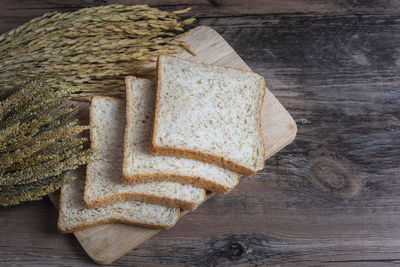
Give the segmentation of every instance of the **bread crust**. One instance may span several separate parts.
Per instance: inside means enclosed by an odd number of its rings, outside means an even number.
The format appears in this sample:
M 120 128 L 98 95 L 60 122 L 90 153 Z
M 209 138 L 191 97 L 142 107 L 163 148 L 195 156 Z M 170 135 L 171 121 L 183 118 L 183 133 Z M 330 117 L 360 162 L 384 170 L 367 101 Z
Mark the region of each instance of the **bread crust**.
M 184 184 L 191 184 L 197 187 L 203 188 L 209 191 L 219 194 L 225 194 L 238 184 L 240 175 L 236 174 L 237 179 L 235 184 L 232 188 L 210 181 L 206 180 L 201 177 L 170 173 L 162 172 L 154 172 L 150 173 L 137 174 L 133 175 L 125 173 L 123 176 L 124 182 L 131 183 L 141 182 L 158 181 L 160 180 L 165 181 L 178 182 Z
M 262 76 L 263 82 L 263 92 L 262 96 L 260 100 L 258 111 L 258 118 L 259 130 L 260 140 L 261 138 L 262 152 L 263 161 L 262 164 L 262 170 L 265 166 L 265 162 L 266 158 L 265 154 L 266 154 L 264 141 L 262 127 L 261 115 L 263 106 L 264 104 L 264 98 L 266 94 L 266 83 L 264 78 Z
M 130 183 L 156 181 L 160 180 L 165 181 L 178 182 L 184 184 L 191 184 L 197 187 L 203 188 L 209 191 L 219 194 L 225 194 L 238 184 L 239 180 L 239 174 L 236 174 L 237 178 L 234 186 L 230 187 L 219 184 L 212 181 L 208 181 L 201 177 L 195 176 L 184 175 L 176 173 L 158 172 L 145 173 L 141 174 L 130 174 L 127 170 L 127 157 L 128 159 L 127 146 L 128 130 L 131 126 L 130 125 L 130 117 L 128 111 L 130 107 L 127 100 L 126 110 L 126 118 L 127 122 L 125 130 L 124 141 L 124 147 L 123 176 L 124 182 Z M 128 100 L 130 96 L 129 80 L 146 80 L 130 76 L 125 77 L 126 87 L 126 96 Z M 152 132 L 150 136 L 154 136 L 154 127 Z M 154 105 L 157 108 L 156 102 Z M 152 147 L 150 144 L 150 149 Z
M 252 175 L 259 169 L 252 169 L 240 164 L 225 158 L 225 157 L 198 150 L 185 149 L 176 147 L 164 146 L 160 146 L 156 144 L 156 136 L 160 101 L 161 69 L 161 62 L 162 58 L 167 56 L 163 55 L 159 55 L 157 62 L 157 84 L 155 110 L 152 137 L 150 148 L 150 153 L 157 155 L 165 155 L 189 158 L 217 165 L 243 175 Z M 257 115 L 258 113 L 259 134 L 262 146 L 262 155 L 264 160 L 260 169 L 264 168 L 265 154 L 264 142 L 263 137 L 261 123 L 261 112 L 264 98 L 266 91 L 265 79 L 263 77 L 263 93 L 259 105 Z M 250 71 L 246 71 L 222 66 L 218 66 L 226 69 L 230 69 L 246 73 L 253 73 Z M 205 66 L 210 64 L 191 62 Z M 179 58 L 172 56 L 168 56 L 180 60 Z M 182 60 L 186 62 L 190 60 Z
M 169 207 L 176 208 L 193 211 L 197 208 L 200 203 L 192 202 L 174 198 L 162 197 L 157 195 L 151 194 L 145 194 L 130 192 L 125 192 L 123 193 L 115 193 L 111 195 L 108 195 L 92 200 L 84 193 L 84 201 L 88 208 L 97 208 L 103 206 L 108 205 L 119 202 L 128 201 L 139 201 L 151 203 Z M 204 192 L 204 198 L 206 196 Z
M 63 215 L 62 211 L 61 206 L 64 200 L 63 187 L 61 187 L 60 192 L 60 197 L 58 206 L 59 213 L 58 215 L 57 226 L 60 232 L 65 233 L 67 232 L 63 231 L 66 229 L 63 227 L 62 228 L 61 219 Z
M 119 192 L 94 199 L 90 199 L 87 193 L 89 185 L 88 179 L 85 180 L 84 199 L 85 204 L 89 208 L 96 208 L 118 202 L 127 201 L 127 200 L 140 201 L 148 202 L 153 204 L 157 204 L 174 208 L 179 208 L 192 211 L 196 209 L 200 203 L 194 202 L 173 198 L 169 198 L 164 196 L 160 196 L 146 193 L 130 192 L 119 193 Z M 116 98 L 105 96 L 96 96 L 91 98 L 91 102 L 93 98 L 99 98 L 106 99 L 114 101 Z M 93 118 L 92 105 L 90 105 L 90 125 L 93 125 Z M 91 148 L 94 148 L 94 144 L 93 131 L 90 131 Z M 93 163 L 88 163 L 86 170 L 86 177 L 89 177 L 89 169 Z M 123 167 L 126 164 L 125 159 L 125 147 L 124 149 L 124 154 Z M 124 144 L 127 137 L 125 132 L 124 139 Z M 203 198 L 205 198 L 206 193 L 204 192 Z M 125 100 L 120 99 L 121 103 Z M 127 125 L 128 127 L 129 120 L 127 120 Z

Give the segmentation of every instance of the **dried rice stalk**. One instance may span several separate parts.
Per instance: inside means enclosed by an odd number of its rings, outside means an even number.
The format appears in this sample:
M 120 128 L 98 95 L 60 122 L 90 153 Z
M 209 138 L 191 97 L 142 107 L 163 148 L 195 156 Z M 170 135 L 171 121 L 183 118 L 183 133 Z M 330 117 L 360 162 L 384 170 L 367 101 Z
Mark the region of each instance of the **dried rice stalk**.
M 184 26 L 193 22 L 193 18 L 182 20 L 177 16 L 188 11 L 188 9 L 172 12 L 168 12 L 142 5 L 127 6 L 119 5 L 104 6 L 87 8 L 68 13 L 49 13 L 34 19 L 7 33 L 0 35 L 0 79 L 3 89 L 11 89 L 22 85 L 21 77 L 35 79 L 39 78 L 54 88 L 60 89 L 77 88 L 79 93 L 78 98 L 85 100 L 91 93 L 102 94 L 114 94 L 121 95 L 124 89 L 124 75 L 151 75 L 155 68 L 148 64 L 154 62 L 159 54 L 166 54 L 179 53 L 182 48 L 194 53 L 188 45 L 175 39 L 181 36 L 184 31 Z

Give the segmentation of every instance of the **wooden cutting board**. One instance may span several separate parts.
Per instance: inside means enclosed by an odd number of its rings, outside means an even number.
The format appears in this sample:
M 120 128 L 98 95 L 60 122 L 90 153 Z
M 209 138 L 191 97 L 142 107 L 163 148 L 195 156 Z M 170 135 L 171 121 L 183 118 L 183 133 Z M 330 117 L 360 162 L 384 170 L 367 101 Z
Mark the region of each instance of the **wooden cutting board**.
M 149 229 L 122 224 L 106 224 L 91 227 L 84 230 L 74 232 L 74 234 L 81 245 L 94 262 L 101 264 L 109 264 L 116 260 L 159 232 L 160 230 Z M 204 63 L 227 66 L 244 70 L 251 70 L 245 63 L 219 34 L 210 27 L 201 26 L 196 28 L 189 34 L 181 39 L 188 43 L 197 54 L 195 57 L 186 52 L 178 55 L 179 57 L 193 61 Z M 264 143 L 267 159 L 291 142 L 295 137 L 297 130 L 296 124 L 291 116 L 287 111 L 272 94 L 268 89 L 264 98 L 262 113 L 262 124 Z M 53 196 L 52 200 L 57 203 L 56 199 Z M 210 194 L 207 199 L 213 195 L 214 194 Z M 188 212 L 183 212 L 183 216 Z

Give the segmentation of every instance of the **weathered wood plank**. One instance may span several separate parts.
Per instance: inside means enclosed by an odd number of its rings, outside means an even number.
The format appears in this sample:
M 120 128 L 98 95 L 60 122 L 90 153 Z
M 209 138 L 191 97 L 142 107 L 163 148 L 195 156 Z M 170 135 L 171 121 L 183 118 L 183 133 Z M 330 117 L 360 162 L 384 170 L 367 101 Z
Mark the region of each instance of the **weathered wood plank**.
M 189 7 L 193 8 L 186 16 L 195 16 L 199 18 L 208 17 L 242 17 L 257 18 L 257 16 L 265 14 L 295 14 L 302 13 L 311 15 L 316 14 L 367 14 L 376 13 L 380 14 L 400 12 L 400 2 L 395 0 L 361 1 L 349 1 L 335 0 L 331 1 L 319 0 L 288 0 L 284 1 L 278 0 L 253 0 L 249 1 L 235 0 L 191 0 L 182 2 L 178 0 L 167 0 L 163 1 L 157 0 L 142 1 L 138 0 L 91 0 L 81 1 L 77 0 L 55 1 L 21 0 L 23 1 L 0 1 L 0 32 L 5 32 L 37 16 L 39 16 L 47 12 L 59 11 L 60 12 L 73 11 L 81 8 L 109 4 L 122 4 L 129 5 L 145 3 L 152 6 L 168 10 L 175 10 Z
M 226 7 L 218 7 L 220 14 L 209 9 L 199 18 L 199 24 L 211 26 L 220 32 L 252 69 L 266 77 L 269 88 L 294 116 L 298 125 L 298 134 L 295 142 L 270 160 L 264 170 L 256 175 L 242 179 L 237 189 L 225 196 L 218 196 L 208 201 L 195 212 L 187 215 L 173 229 L 163 232 L 116 262 L 122 265 L 133 264 L 144 266 L 168 264 L 179 265 L 260 265 L 264 264 L 374 266 L 378 263 L 396 264 L 400 262 L 400 182 L 399 178 L 400 154 L 400 51 L 400 22 L 395 1 L 374 2 L 368 1 L 333 1 L 334 5 L 352 5 L 342 10 L 312 11 L 308 10 L 306 14 L 274 12 L 256 6 L 260 13 L 254 16 L 235 15 Z M 47 200 L 0 210 L 1 237 L 0 242 L 0 262 L 24 265 L 69 264 L 91 264 L 75 239 L 68 236 L 59 235 L 56 228 L 56 211 Z M 238 8 L 238 15 L 248 11 Z

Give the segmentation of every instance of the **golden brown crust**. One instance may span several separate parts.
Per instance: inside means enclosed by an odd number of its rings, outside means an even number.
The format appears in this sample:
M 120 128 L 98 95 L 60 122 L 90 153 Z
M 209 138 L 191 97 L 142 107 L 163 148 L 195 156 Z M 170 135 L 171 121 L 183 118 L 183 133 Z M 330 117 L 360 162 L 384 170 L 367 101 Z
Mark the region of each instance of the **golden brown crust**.
M 128 111 L 130 106 L 129 107 L 129 103 L 128 99 L 130 99 L 130 82 L 128 82 L 132 79 L 133 80 L 137 78 L 133 76 L 126 76 L 125 79 L 126 100 L 126 110 L 125 108 L 126 116 L 126 125 L 124 135 L 124 146 L 123 144 L 124 154 L 123 161 L 122 172 L 123 178 L 127 168 L 127 164 L 128 157 L 127 146 L 128 132 L 129 127 L 130 129 L 130 124 L 129 113 Z
M 221 156 L 216 155 L 209 153 L 196 150 L 183 149 L 174 147 L 160 146 L 155 144 L 153 139 L 150 148 L 150 153 L 157 155 L 165 155 L 181 157 L 193 159 L 208 163 L 217 165 L 224 168 L 228 169 L 240 174 L 249 176 L 255 173 L 256 171 L 248 168 L 244 166 L 231 161 Z
M 261 114 L 263 106 L 264 100 L 264 98 L 266 94 L 266 83 L 264 77 L 263 80 L 263 94 L 260 101 L 261 102 L 259 105 L 258 113 L 259 131 L 262 147 L 262 156 L 263 160 L 262 165 L 262 169 L 263 169 L 265 165 L 266 155 L 265 157 L 266 152 L 265 150 L 263 134 L 262 127 Z
M 88 208 L 96 208 L 108 205 L 115 203 L 126 201 L 140 201 L 174 208 L 178 208 L 192 211 L 196 209 L 200 203 L 192 202 L 179 199 L 163 197 L 157 195 L 145 193 L 145 194 L 138 193 L 132 192 L 127 192 L 123 193 L 115 193 L 111 195 L 108 195 L 92 200 L 84 193 L 84 200 Z M 204 197 L 205 199 L 205 192 Z
M 129 102 L 127 100 L 126 113 L 127 123 L 125 131 L 124 142 L 124 152 L 123 175 L 124 181 L 130 183 L 142 182 L 157 181 L 163 181 L 178 182 L 184 184 L 191 184 L 197 187 L 203 188 L 210 191 L 220 194 L 225 194 L 231 190 L 234 186 L 230 188 L 221 184 L 206 180 L 201 177 L 192 176 L 175 173 L 157 172 L 138 174 L 130 174 L 127 170 L 127 160 L 128 156 L 127 149 L 127 133 L 130 126 L 130 118 L 128 110 L 130 109 Z M 132 76 L 128 76 L 125 78 L 126 84 L 126 96 L 128 100 L 130 96 L 130 85 L 128 85 L 130 80 L 141 79 Z M 154 105 L 156 107 L 155 114 L 158 112 L 156 103 L 157 103 L 157 89 L 156 94 L 156 99 Z M 237 173 L 237 183 L 239 180 L 239 176 Z M 153 137 L 154 131 L 151 134 Z
M 129 224 L 141 227 L 149 228 L 154 229 L 167 229 L 172 227 L 173 225 L 172 226 L 168 225 L 160 225 L 148 224 L 137 222 L 132 220 L 128 220 L 123 218 L 115 218 L 109 217 L 111 218 L 106 218 L 88 223 L 80 223 L 80 224 L 69 227 L 62 227 L 59 222 L 58 227 L 58 228 L 61 233 L 69 233 L 81 230 L 83 230 L 89 227 L 102 224 L 115 223 L 122 223 Z M 179 214 L 178 212 L 178 216 L 179 218 Z
M 191 184 L 197 187 L 203 188 L 209 191 L 219 194 L 225 194 L 234 188 L 238 184 L 239 180 L 239 174 L 236 174 L 237 179 L 235 185 L 231 187 L 228 187 L 221 184 L 216 183 L 212 181 L 206 180 L 201 177 L 170 173 L 162 172 L 154 172 L 150 173 L 133 174 L 123 174 L 124 182 L 131 183 L 143 182 L 156 181 L 160 181 L 160 180 L 164 181 L 177 182 L 183 184 Z
M 224 157 L 216 155 L 211 153 L 195 150 L 185 149 L 174 147 L 162 146 L 158 146 L 155 141 L 158 123 L 158 118 L 160 98 L 161 63 L 162 57 L 172 57 L 182 61 L 190 61 L 188 60 L 183 60 L 173 56 L 159 55 L 157 62 L 157 82 L 156 99 L 154 120 L 152 138 L 150 146 L 150 153 L 157 155 L 165 155 L 182 157 L 189 158 L 217 165 L 243 175 L 252 175 L 257 171 L 227 159 Z M 263 159 L 265 159 L 265 149 L 264 149 L 262 132 L 261 123 L 261 114 L 263 99 L 266 93 L 265 84 L 265 80 L 263 79 L 264 83 L 263 94 L 261 104 L 259 104 L 258 113 L 259 129 L 261 141 L 262 143 Z M 245 73 L 252 73 L 254 72 L 241 70 L 223 66 L 218 66 L 226 69 L 230 69 L 238 71 Z M 194 62 L 192 63 L 199 64 L 205 66 L 210 65 L 208 64 Z M 264 160 L 262 166 L 264 168 Z

